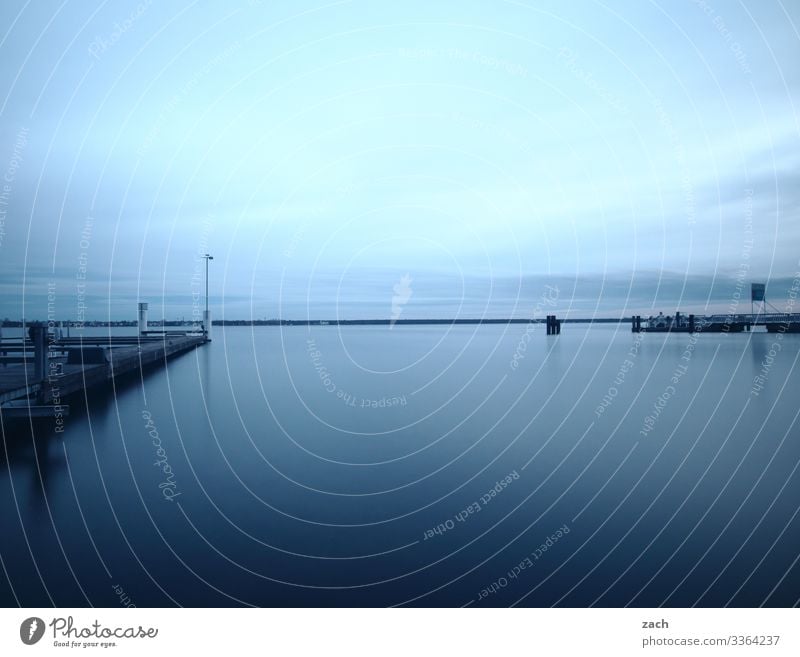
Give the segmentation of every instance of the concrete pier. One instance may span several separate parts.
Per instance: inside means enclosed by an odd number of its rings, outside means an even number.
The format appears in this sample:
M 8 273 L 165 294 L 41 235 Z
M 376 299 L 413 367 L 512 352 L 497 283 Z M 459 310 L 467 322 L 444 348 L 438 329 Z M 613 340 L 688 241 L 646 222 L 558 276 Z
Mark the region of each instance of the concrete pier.
M 138 344 L 85 340 L 82 344 L 58 345 L 67 354 L 56 359 L 51 359 L 47 369 L 41 370 L 50 374 L 43 377 L 40 372 L 41 362 L 38 352 L 27 362 L 0 368 L 0 413 L 4 418 L 19 414 L 19 409 L 25 410 L 28 404 L 39 407 L 56 402 L 63 397 L 105 384 L 115 377 L 150 366 L 165 365 L 168 358 L 198 347 L 206 342 L 202 335 L 166 335 L 162 338 L 150 337 L 139 340 Z
M 3 365 L 0 369 L 0 414 L 3 418 L 52 416 L 64 412 L 66 406 L 60 402 L 64 397 L 106 384 L 116 377 L 148 367 L 163 366 L 169 358 L 196 348 L 208 341 L 205 333 L 176 330 L 147 331 L 147 303 L 139 303 L 139 329 L 146 328 L 142 334 L 133 336 L 65 337 L 60 332 L 50 333 L 45 323 L 29 324 L 26 337 L 2 341 L 2 351 L 19 355 L 3 357 Z

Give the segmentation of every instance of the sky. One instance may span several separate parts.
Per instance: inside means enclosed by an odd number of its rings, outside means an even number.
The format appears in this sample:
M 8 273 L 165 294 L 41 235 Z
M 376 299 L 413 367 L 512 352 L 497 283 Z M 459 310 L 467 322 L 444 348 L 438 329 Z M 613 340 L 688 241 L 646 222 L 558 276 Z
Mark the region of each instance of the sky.
M 205 262 L 198 257 L 210 252 L 210 304 L 214 318 L 528 317 L 554 298 L 560 316 L 608 316 L 659 311 L 749 311 L 749 283 L 769 282 L 768 299 L 782 310 L 800 266 L 800 10 L 798 2 L 697 0 L 594 2 L 443 1 L 239 2 L 4 2 L 0 14 L 0 318 L 134 319 L 137 300 L 150 301 L 151 317 L 190 318 L 200 311 Z

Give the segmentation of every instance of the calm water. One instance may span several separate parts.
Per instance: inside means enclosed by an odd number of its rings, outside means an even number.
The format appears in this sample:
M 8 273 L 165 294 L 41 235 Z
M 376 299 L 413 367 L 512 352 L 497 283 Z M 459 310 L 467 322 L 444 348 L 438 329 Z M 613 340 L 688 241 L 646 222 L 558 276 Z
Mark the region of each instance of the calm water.
M 524 324 L 507 327 L 278 327 L 216 329 L 212 344 L 172 360 L 168 368 L 131 377 L 88 399 L 72 399 L 65 432 L 56 435 L 47 424 L 34 427 L 4 424 L 5 449 L 0 470 L 0 555 L 8 580 L 0 576 L 0 601 L 6 605 L 118 606 L 122 595 L 138 606 L 331 605 L 723 606 L 794 606 L 800 596 L 800 475 L 800 433 L 797 428 L 800 335 L 670 335 L 632 335 L 627 326 L 565 325 L 561 337 L 547 337 L 538 325 L 526 341 Z

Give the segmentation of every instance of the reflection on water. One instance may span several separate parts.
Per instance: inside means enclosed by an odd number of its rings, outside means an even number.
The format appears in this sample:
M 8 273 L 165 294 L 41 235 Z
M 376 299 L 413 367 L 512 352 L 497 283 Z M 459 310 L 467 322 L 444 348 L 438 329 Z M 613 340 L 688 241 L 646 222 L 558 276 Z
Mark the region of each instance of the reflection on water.
M 526 326 L 271 327 L 218 329 L 212 344 L 171 361 L 170 366 L 119 380 L 86 398 L 73 398 L 64 434 L 56 434 L 46 422 L 5 424 L 0 475 L 0 554 L 10 582 L 0 584 L 0 598 L 5 604 L 116 605 L 119 585 L 136 605 L 570 605 L 793 605 L 797 598 L 798 493 L 797 370 L 800 336 L 757 333 L 702 335 L 631 334 L 627 325 L 565 325 L 561 336 L 545 336 L 541 325 L 525 340 Z

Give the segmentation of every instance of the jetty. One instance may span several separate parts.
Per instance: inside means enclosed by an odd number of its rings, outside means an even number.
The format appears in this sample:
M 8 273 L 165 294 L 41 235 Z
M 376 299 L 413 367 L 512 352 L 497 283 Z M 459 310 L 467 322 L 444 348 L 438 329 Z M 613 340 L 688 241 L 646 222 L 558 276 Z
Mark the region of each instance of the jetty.
M 738 333 L 751 331 L 758 326 L 764 326 L 769 333 L 800 333 L 800 314 L 794 313 L 746 314 L 716 315 L 696 316 L 692 314 L 687 315 L 676 312 L 674 316 L 661 314 L 644 318 L 638 315 L 631 317 L 631 330 L 635 333 L 641 332 L 714 333 Z
M 0 415 L 3 419 L 45 417 L 55 417 L 57 421 L 69 412 L 69 406 L 63 402 L 71 395 L 108 384 L 114 378 L 150 367 L 164 366 L 169 358 L 196 348 L 210 341 L 210 335 L 206 328 L 208 323 L 179 328 L 149 329 L 147 321 L 147 303 L 139 303 L 139 333 L 132 336 L 66 337 L 61 327 L 46 323 L 37 322 L 29 323 L 20 338 L 0 338 Z

